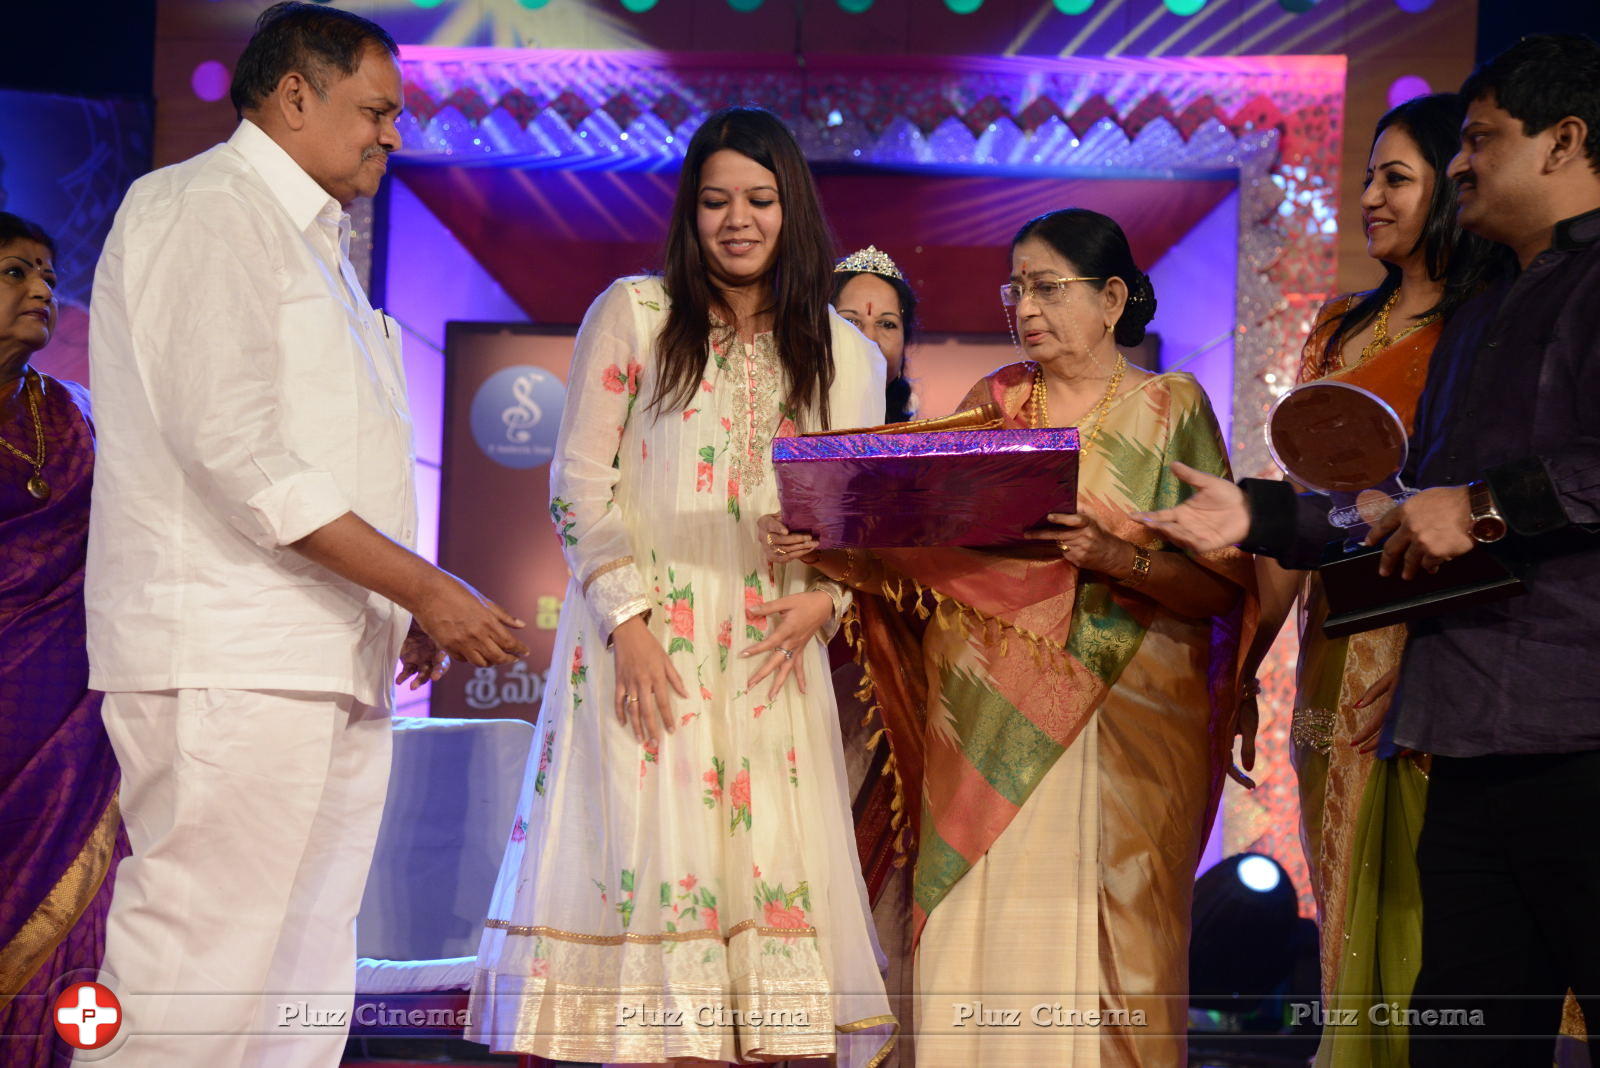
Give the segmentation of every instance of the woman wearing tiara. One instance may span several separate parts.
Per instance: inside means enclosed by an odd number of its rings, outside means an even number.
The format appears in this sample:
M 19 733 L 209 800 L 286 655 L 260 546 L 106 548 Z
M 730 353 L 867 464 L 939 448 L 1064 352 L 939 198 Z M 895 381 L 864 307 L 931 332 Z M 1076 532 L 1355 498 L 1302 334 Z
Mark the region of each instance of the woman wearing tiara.
M 906 357 L 916 329 L 917 297 L 897 266 L 887 254 L 870 245 L 840 261 L 834 268 L 832 303 L 840 316 L 877 344 L 888 365 L 884 423 L 906 422 L 915 415 L 913 388 L 907 372 Z
M 1155 309 L 1154 293 L 1115 221 L 1097 213 L 1069 208 L 1027 222 L 1012 243 L 1012 276 L 1001 292 L 1028 358 L 980 380 L 965 400 L 977 424 L 1007 428 L 1077 426 L 1081 442 L 1077 515 L 1050 515 L 1033 548 L 987 552 L 951 548 L 815 552 L 816 542 L 767 519 L 776 555 L 800 553 L 826 573 L 906 608 L 900 634 L 863 623 L 866 654 L 905 797 L 922 801 L 914 871 L 918 1065 L 1173 1065 L 1185 1062 L 1188 938 L 1193 880 L 1231 749 L 1238 646 L 1253 604 L 1250 562 L 1234 550 L 1201 557 L 1169 550 L 1129 517 L 1185 492 L 1168 468 L 1174 460 L 1224 475 L 1229 465 L 1206 395 L 1187 373 L 1150 375 L 1130 366 L 1117 347 L 1138 344 Z M 907 636 L 921 653 L 908 673 L 894 668 Z
M 894 1036 L 853 844 L 838 726 L 823 643 L 846 602 L 843 590 L 798 562 L 768 566 L 757 541 L 756 518 L 777 503 L 769 446 L 780 433 L 876 423 L 885 379 L 878 351 L 827 308 L 831 255 L 817 198 L 799 146 L 775 116 L 755 108 L 729 108 L 710 117 L 688 144 L 669 227 L 664 276 L 618 279 L 595 301 L 579 331 L 551 476 L 551 512 L 573 576 L 561 617 L 530 770 L 480 947 L 469 1036 L 499 1049 L 570 1062 L 739 1062 L 834 1056 L 840 1066 L 878 1066 Z

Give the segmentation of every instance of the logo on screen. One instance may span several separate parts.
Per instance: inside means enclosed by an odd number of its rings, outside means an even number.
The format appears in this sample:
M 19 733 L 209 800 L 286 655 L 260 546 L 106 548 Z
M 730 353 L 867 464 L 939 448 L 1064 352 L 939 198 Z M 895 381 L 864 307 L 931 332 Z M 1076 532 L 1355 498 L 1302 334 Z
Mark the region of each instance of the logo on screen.
M 503 369 L 490 376 L 478 389 L 470 409 L 470 426 L 475 441 L 487 457 L 504 466 L 516 469 L 527 469 L 547 464 L 552 458 L 561 414 L 565 399 L 565 386 L 556 376 L 540 367 L 522 365 Z

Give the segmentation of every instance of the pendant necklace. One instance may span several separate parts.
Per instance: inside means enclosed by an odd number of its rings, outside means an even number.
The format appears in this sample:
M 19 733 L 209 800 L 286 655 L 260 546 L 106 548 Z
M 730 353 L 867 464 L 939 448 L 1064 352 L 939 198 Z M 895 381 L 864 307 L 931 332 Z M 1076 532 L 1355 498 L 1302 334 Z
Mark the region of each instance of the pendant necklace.
M 42 391 L 36 372 L 30 368 L 24 376 L 23 391 L 27 398 L 34 434 L 34 456 L 29 456 L 1 437 L 0 445 L 33 468 L 33 475 L 26 483 L 27 492 L 37 500 L 45 501 L 52 491 L 42 475 L 46 454 L 42 421 L 39 413 L 38 398 Z

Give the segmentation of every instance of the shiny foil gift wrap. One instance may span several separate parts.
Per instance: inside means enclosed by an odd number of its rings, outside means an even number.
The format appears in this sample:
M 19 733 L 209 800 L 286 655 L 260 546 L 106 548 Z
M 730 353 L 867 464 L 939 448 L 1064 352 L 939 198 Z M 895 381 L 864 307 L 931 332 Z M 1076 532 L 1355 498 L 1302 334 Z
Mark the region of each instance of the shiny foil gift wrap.
M 1038 525 L 1049 512 L 1075 512 L 1079 441 L 1076 428 L 1009 430 L 992 429 L 907 433 L 845 433 L 775 439 L 772 446 L 784 524 L 790 529 L 815 534 L 823 548 L 882 548 L 932 546 L 990 547 L 1018 543 L 1025 529 Z

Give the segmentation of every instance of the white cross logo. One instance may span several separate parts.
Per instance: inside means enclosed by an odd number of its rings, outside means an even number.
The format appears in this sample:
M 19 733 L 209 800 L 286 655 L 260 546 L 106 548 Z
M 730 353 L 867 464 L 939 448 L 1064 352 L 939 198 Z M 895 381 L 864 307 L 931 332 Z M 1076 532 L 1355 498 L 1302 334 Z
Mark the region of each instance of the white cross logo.
M 121 1019 L 119 1002 L 109 990 L 97 983 L 82 983 L 68 989 L 57 999 L 55 1017 L 57 1031 L 66 1042 L 78 1049 L 95 1048 L 103 1044 L 100 1035 L 101 1028 L 111 1028 L 110 1034 L 105 1035 L 105 1042 L 114 1036 Z

